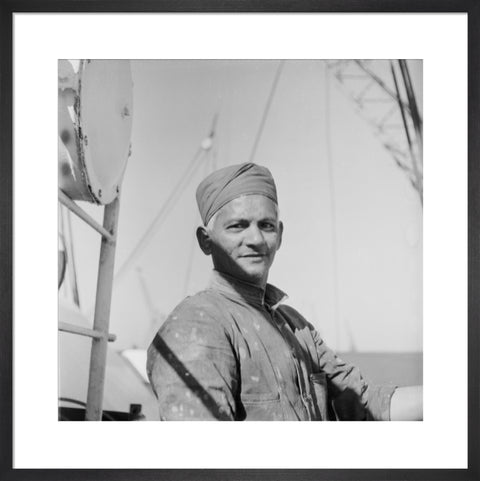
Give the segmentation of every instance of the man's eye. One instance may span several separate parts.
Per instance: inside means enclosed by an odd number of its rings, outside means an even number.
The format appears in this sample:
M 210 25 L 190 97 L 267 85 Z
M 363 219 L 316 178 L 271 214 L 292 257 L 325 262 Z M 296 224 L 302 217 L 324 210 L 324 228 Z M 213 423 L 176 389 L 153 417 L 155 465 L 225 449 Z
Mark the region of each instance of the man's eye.
M 241 229 L 243 227 L 242 224 L 238 223 L 234 224 L 232 224 L 227 227 L 230 230 Z
M 261 227 L 262 227 L 263 230 L 271 231 L 275 230 L 275 225 L 273 223 L 265 222 L 267 223 L 263 223 Z

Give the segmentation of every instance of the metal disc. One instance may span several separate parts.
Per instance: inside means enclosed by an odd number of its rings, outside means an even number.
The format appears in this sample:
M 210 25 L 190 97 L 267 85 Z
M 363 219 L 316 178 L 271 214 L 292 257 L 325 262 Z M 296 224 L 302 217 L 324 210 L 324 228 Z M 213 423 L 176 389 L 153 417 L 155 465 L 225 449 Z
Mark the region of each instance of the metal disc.
M 133 105 L 133 87 L 130 66 L 130 62 L 125 60 L 89 60 L 81 62 L 80 69 L 78 122 L 79 130 L 79 141 L 82 145 L 83 163 L 85 167 L 88 187 L 91 193 L 98 203 L 107 204 L 113 201 L 117 197 L 130 151 L 130 142 L 132 125 Z

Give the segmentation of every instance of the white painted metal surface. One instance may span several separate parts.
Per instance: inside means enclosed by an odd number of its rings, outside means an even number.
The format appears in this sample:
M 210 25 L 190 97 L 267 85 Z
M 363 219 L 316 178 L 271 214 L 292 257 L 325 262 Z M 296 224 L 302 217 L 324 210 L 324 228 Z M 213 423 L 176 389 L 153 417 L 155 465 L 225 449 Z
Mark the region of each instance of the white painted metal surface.
M 59 64 L 59 187 L 74 200 L 83 200 L 105 205 L 111 203 L 118 195 L 129 155 L 133 108 L 133 86 L 129 60 L 82 60 L 76 63 L 62 59 Z

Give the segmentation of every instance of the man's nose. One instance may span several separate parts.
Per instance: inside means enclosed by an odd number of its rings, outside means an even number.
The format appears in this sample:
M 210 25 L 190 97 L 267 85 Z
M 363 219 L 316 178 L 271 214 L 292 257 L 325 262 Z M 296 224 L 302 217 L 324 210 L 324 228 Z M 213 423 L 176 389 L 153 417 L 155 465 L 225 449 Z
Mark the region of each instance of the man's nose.
M 263 243 L 264 239 L 262 231 L 255 225 L 250 225 L 246 232 L 246 238 L 245 240 L 248 245 L 258 245 Z

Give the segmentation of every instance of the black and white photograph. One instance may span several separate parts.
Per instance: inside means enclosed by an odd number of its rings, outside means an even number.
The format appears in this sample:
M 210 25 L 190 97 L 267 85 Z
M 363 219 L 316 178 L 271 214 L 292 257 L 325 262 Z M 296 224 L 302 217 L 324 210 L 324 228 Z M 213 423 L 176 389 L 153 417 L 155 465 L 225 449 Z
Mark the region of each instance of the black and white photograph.
M 478 13 L 468 1 L 426 11 L 426 3 L 361 6 L 348 0 L 340 5 L 251 6 L 235 1 L 220 5 L 175 4 L 54 2 L 44 6 L 11 0 L 0 7 L 2 43 L 11 56 L 1 63 L 2 129 L 2 166 L 6 171 L 5 195 L 12 195 L 12 212 L 4 217 L 3 231 L 13 234 L 3 270 L 13 280 L 3 291 L 11 322 L 2 325 L 1 406 L 6 415 L 0 472 L 13 479 L 129 480 L 212 481 L 355 479 L 364 481 L 474 479 L 478 476 L 478 331 L 477 314 L 478 215 L 477 144 L 478 116 Z
M 118 421 L 419 421 L 423 419 L 423 63 L 419 59 L 195 60 L 62 59 L 58 63 L 58 242 L 58 301 L 59 305 L 58 398 L 59 421 Z

